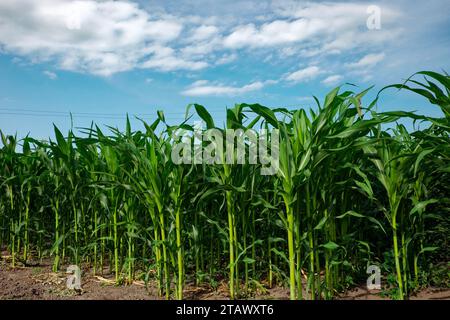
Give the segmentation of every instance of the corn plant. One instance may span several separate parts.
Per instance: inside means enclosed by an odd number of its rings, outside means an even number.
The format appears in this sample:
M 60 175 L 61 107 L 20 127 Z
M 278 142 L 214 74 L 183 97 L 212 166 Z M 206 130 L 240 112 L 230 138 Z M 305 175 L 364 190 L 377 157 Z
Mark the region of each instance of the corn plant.
M 52 258 L 55 272 L 70 263 L 90 265 L 94 274 L 111 274 L 117 284 L 130 283 L 139 278 L 157 286 L 160 297 L 184 299 L 186 286 L 227 283 L 230 299 L 247 297 L 276 286 L 287 286 L 290 299 L 331 299 L 365 277 L 366 267 L 380 260 L 386 265 L 385 272 L 395 274 L 398 298 L 405 299 L 420 287 L 428 270 L 427 258 L 443 256 L 446 249 L 436 244 L 433 237 L 448 225 L 448 197 L 449 129 L 450 81 L 448 75 L 422 71 L 402 84 L 387 86 L 419 94 L 443 112 L 443 117 L 430 117 L 407 111 L 376 112 L 378 98 L 365 104 L 366 94 L 371 88 L 356 93 L 339 87 L 331 90 L 321 102 L 317 97 L 315 108 L 271 108 L 258 104 L 241 103 L 227 109 L 224 127 L 219 127 L 205 107 L 195 104 L 188 106 L 185 120 L 179 124 L 168 124 L 163 112 L 158 112 L 153 123 L 140 119 L 141 129 L 133 128 L 128 117 L 123 131 L 109 126 L 106 131 L 93 123 L 90 127 L 63 133 L 55 126 L 53 139 L 39 140 L 27 136 L 23 139 L 1 133 L 0 170 L 0 246 L 10 251 L 12 267 L 38 259 Z M 270 134 L 259 138 L 279 153 L 279 163 L 272 175 L 262 175 L 263 164 L 250 162 L 251 139 L 243 139 L 244 158 L 236 148 L 228 149 L 225 143 L 210 164 L 198 161 L 175 163 L 172 155 L 189 156 L 177 148 L 182 138 L 177 134 L 183 129 L 191 138 L 199 133 L 191 122 L 193 116 L 203 120 L 209 133 L 227 136 L 227 130 L 263 129 L 270 133 L 279 132 L 279 142 Z M 214 140 L 192 140 L 187 144 L 194 159 L 202 154 L 204 148 L 218 147 Z M 412 131 L 399 122 L 408 120 L 414 122 Z M 237 136 L 231 136 L 223 142 L 237 142 Z M 393 263 L 384 258 L 392 254 Z M 423 81 L 416 80 L 418 76 L 425 76 Z

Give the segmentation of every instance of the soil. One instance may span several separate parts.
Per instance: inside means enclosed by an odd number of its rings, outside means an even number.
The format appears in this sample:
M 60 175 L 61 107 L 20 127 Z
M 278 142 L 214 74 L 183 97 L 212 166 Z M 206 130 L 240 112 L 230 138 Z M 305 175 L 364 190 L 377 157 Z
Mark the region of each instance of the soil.
M 136 281 L 131 284 L 115 285 L 113 280 L 114 275 L 106 272 L 101 276 L 94 276 L 90 270 L 83 270 L 81 286 L 81 291 L 68 289 L 66 283 L 68 275 L 64 272 L 52 273 L 51 261 L 46 261 L 30 266 L 19 266 L 12 269 L 7 259 L 0 259 L 0 299 L 49 300 L 150 300 L 164 299 L 158 295 L 155 283 L 149 282 L 147 287 L 143 281 Z M 198 287 L 187 284 L 184 293 L 185 299 L 200 300 L 209 299 L 207 300 L 229 299 L 226 283 L 222 283 L 214 289 L 206 285 Z M 380 291 L 369 291 L 360 286 L 340 295 L 336 299 L 355 300 L 362 300 L 389 299 L 382 296 Z M 450 289 L 427 288 L 410 297 L 410 299 L 429 299 L 450 300 Z M 289 292 L 286 288 L 275 287 L 257 293 L 248 299 L 289 299 Z

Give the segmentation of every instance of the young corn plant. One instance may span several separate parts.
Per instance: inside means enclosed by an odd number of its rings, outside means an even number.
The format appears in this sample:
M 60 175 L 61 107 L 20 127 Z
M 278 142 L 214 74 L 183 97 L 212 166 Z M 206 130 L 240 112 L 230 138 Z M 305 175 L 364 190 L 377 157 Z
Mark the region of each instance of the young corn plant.
M 256 104 L 238 104 L 226 110 L 226 124 L 219 128 L 205 106 L 189 105 L 186 118 L 181 124 L 169 125 L 161 111 L 151 124 L 141 120 L 141 129 L 132 128 L 128 116 L 123 131 L 109 126 L 107 135 L 94 124 L 76 134 L 73 129 L 64 134 L 55 126 L 53 140 L 41 141 L 28 137 L 21 140 L 1 133 L 0 168 L 0 247 L 9 251 L 11 266 L 26 265 L 34 259 L 52 258 L 55 273 L 69 263 L 91 265 L 93 272 L 107 276 L 109 271 L 117 284 L 131 283 L 139 276 L 158 287 L 158 293 L 166 298 L 184 299 L 187 285 L 202 285 L 205 281 L 215 288 L 227 282 L 231 299 L 248 297 L 276 286 L 286 286 L 291 299 L 331 299 L 365 277 L 366 266 L 380 261 L 395 273 L 397 298 L 406 298 L 426 282 L 428 270 L 427 259 L 445 256 L 445 248 L 436 240 L 437 234 L 445 234 L 449 200 L 448 180 L 450 151 L 449 124 L 450 81 L 448 75 L 425 71 L 415 75 L 404 83 L 387 86 L 420 94 L 442 111 L 443 117 L 429 117 L 406 111 L 375 112 L 374 107 L 378 99 L 366 106 L 363 101 L 368 90 L 357 93 L 336 88 L 313 108 L 271 108 Z M 220 150 L 211 164 L 200 161 L 174 163 L 173 157 L 181 140 L 176 131 L 185 130 L 190 136 L 199 134 L 189 121 L 195 116 L 204 121 L 208 134 L 227 136 L 227 130 L 265 129 L 269 133 L 279 132 L 278 143 L 271 133 L 259 139 L 279 153 L 279 163 L 273 175 L 260 174 L 265 164 L 252 162 L 247 155 L 252 147 L 248 135 L 243 141 L 244 158 L 238 149 L 219 148 L 214 139 L 191 140 L 189 150 L 195 159 L 208 150 Z M 412 131 L 395 122 L 410 121 L 414 122 Z M 227 138 L 236 145 L 240 138 L 238 134 Z M 393 263 L 384 258 L 392 253 Z M 271 154 L 267 153 L 257 159 L 264 160 Z

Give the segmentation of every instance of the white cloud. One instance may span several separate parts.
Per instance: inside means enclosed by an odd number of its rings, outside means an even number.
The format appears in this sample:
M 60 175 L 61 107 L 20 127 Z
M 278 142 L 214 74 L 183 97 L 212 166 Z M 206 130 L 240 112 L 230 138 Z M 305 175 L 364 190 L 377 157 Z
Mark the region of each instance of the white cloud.
M 230 63 L 234 61 L 238 58 L 237 54 L 233 53 L 232 54 L 228 54 L 224 55 L 221 57 L 216 61 L 216 65 L 219 65 L 226 64 Z
M 378 30 L 369 30 L 366 25 L 368 4 L 363 2 L 348 3 L 336 1 L 315 2 L 255 0 L 246 0 L 233 5 L 223 0 L 214 1 L 214 8 L 207 6 L 205 1 L 174 1 L 154 2 L 131 0 L 0 0 L 0 53 L 6 53 L 21 59 L 20 65 L 45 62 L 52 71 L 60 69 L 106 76 L 116 73 L 145 68 L 165 72 L 184 70 L 199 77 L 197 71 L 238 60 L 243 57 L 250 61 L 243 72 L 265 62 L 279 66 L 280 73 L 274 76 L 292 82 L 310 81 L 317 78 L 317 71 L 330 70 L 327 76 L 337 73 L 349 72 L 354 75 L 366 68 L 371 68 L 384 59 L 388 60 L 381 51 L 388 45 L 396 45 L 397 59 L 403 61 L 404 51 L 398 42 L 413 40 L 414 32 L 406 33 L 402 26 L 411 27 L 411 21 L 421 16 L 420 10 L 404 4 L 397 5 L 384 2 L 380 5 L 382 9 L 382 28 Z M 314 66 L 282 76 L 292 65 L 296 65 L 300 59 L 303 65 Z M 343 65 L 342 59 L 371 53 L 362 58 Z M 435 17 L 420 22 L 429 26 Z M 437 12 L 440 20 L 445 20 L 444 12 Z M 394 50 L 390 50 L 388 62 L 392 62 Z M 333 79 L 323 79 L 325 85 Z M 417 15 L 408 17 L 411 12 Z M 336 60 L 331 62 L 330 55 Z
M 322 73 L 321 69 L 319 67 L 315 66 L 310 66 L 305 68 L 285 75 L 284 79 L 288 81 L 296 83 L 298 82 L 302 82 L 311 80 L 315 78 L 320 74 Z
M 282 57 L 288 57 L 296 55 L 298 52 L 297 48 L 293 47 L 282 47 L 280 51 Z
M 355 62 L 351 63 L 344 64 L 344 66 L 347 70 L 346 71 L 351 75 L 357 77 L 363 82 L 368 82 L 373 78 L 372 74 L 375 66 L 385 59 L 385 55 L 384 51 L 379 53 L 375 53 L 367 54 Z
M 137 3 L 126 1 L 80 1 L 46 0 L 41 1 L 27 0 L 2 0 L 0 4 L 0 46 L 7 52 L 20 56 L 24 56 L 35 62 L 54 61 L 59 68 L 73 71 L 84 72 L 107 76 L 117 72 L 126 71 L 140 66 L 142 60 L 158 61 L 168 66 L 158 66 L 159 69 L 168 70 L 175 68 L 198 69 L 199 64 L 178 58 L 172 53 L 168 56 L 157 55 L 151 50 L 155 45 L 164 46 L 178 37 L 184 26 L 174 18 L 152 15 L 139 7 Z M 154 57 L 150 56 L 152 52 Z
M 281 20 L 277 20 L 272 22 L 264 24 L 259 28 L 253 24 L 246 25 L 237 27 L 233 32 L 224 39 L 224 46 L 230 48 L 261 47 L 286 44 L 302 40 L 315 33 L 321 28 L 325 27 L 319 23 L 314 25 L 305 20 L 299 20 L 292 22 Z
M 321 82 L 326 85 L 333 85 L 337 83 L 343 79 L 344 78 L 340 75 L 333 75 L 329 76 L 323 80 Z
M 224 85 L 220 84 L 211 84 L 206 80 L 200 80 L 195 82 L 188 88 L 180 93 L 186 96 L 213 96 L 211 95 L 222 96 L 226 95 L 229 96 L 235 96 L 262 89 L 265 85 L 265 83 L 259 81 L 248 84 L 241 87 L 229 86 Z
M 220 39 L 216 37 L 208 40 L 199 42 L 200 41 L 187 42 L 185 47 L 181 48 L 179 51 L 182 56 L 188 59 L 204 59 L 205 57 L 209 57 L 210 54 L 217 50 L 221 47 Z M 213 58 L 213 54 L 212 56 L 211 58 Z
M 50 79 L 53 80 L 57 79 L 57 74 L 53 72 L 47 70 L 42 73 Z
M 372 67 L 379 63 L 380 62 L 385 58 L 385 54 L 382 52 L 383 53 L 373 54 L 368 54 L 355 63 L 351 63 L 347 64 L 348 67 L 353 68 L 365 68 Z
M 362 79 L 363 82 L 367 82 L 373 79 L 373 75 L 371 74 L 365 74 Z
M 216 35 L 219 31 L 217 27 L 212 25 L 202 25 L 197 28 L 193 30 L 192 36 L 188 39 L 191 41 L 202 41 L 207 40 Z
M 280 5 L 276 6 L 275 11 L 283 17 L 259 25 L 252 23 L 237 26 L 229 35 L 224 38 L 224 46 L 230 48 L 255 48 L 294 45 L 306 48 L 311 44 L 323 52 L 337 49 L 342 50 L 349 50 L 353 47 L 362 43 L 376 45 L 382 43 L 396 35 L 397 29 L 393 28 L 387 28 L 371 32 L 366 26 L 366 21 L 368 17 L 366 10 L 368 5 L 363 3 L 345 3 L 341 2 L 333 3 L 328 2 L 322 3 L 306 3 L 294 2 L 288 3 L 284 2 Z M 399 14 L 388 6 L 383 6 L 383 23 L 388 24 L 397 18 Z M 292 46 L 287 53 L 295 50 Z
M 162 71 L 172 71 L 180 69 L 191 70 L 199 70 L 207 67 L 209 64 L 203 61 L 198 61 L 188 60 L 181 57 L 176 56 L 175 50 L 169 47 L 156 46 L 148 49 L 149 53 L 150 52 L 154 54 L 147 60 L 141 63 L 139 67 L 144 68 L 156 69 Z

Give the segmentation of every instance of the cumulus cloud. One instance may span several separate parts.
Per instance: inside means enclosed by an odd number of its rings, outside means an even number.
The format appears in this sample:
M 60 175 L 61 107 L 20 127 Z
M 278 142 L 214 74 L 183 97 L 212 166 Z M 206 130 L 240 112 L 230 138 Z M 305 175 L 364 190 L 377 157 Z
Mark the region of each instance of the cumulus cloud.
M 347 64 L 348 67 L 353 68 L 365 68 L 372 67 L 379 63 L 380 62 L 385 58 L 385 55 L 383 52 L 376 54 L 368 54 L 366 55 L 356 62 Z
M 204 68 L 208 66 L 207 62 L 201 61 L 195 61 L 186 59 L 177 56 L 175 50 L 169 47 L 157 46 L 153 46 L 155 47 L 148 48 L 148 52 L 152 54 L 150 58 L 142 62 L 140 66 L 142 68 L 146 68 L 155 69 L 163 71 L 172 71 L 180 69 L 193 70 L 199 70 Z
M 224 40 L 225 47 L 233 48 L 256 47 L 261 47 L 285 44 L 303 40 L 315 34 L 319 33 L 320 30 L 326 28 L 327 24 L 322 21 L 311 21 L 300 19 L 292 22 L 288 21 L 279 20 L 264 24 L 258 28 L 254 24 L 250 24 L 238 27 L 229 35 Z
M 340 75 L 331 75 L 322 80 L 321 82 L 326 85 L 334 85 L 336 84 L 344 78 Z
M 395 37 L 397 30 L 392 28 L 388 30 L 379 30 L 372 32 L 366 27 L 367 13 L 367 4 L 359 3 L 345 3 L 341 2 L 333 3 L 304 3 L 294 2 L 286 4 L 284 1 L 276 10 L 282 17 L 258 26 L 253 23 L 237 26 L 229 35 L 224 38 L 224 46 L 230 48 L 249 48 L 285 46 L 299 45 L 300 49 L 308 48 L 311 44 L 322 52 L 336 50 L 349 50 L 356 45 L 363 44 L 379 44 Z M 383 21 L 387 23 L 394 20 L 399 14 L 391 8 L 383 6 Z M 293 46 L 289 50 L 294 50 Z
M 155 46 L 164 47 L 170 42 L 178 38 L 184 26 L 174 18 L 153 16 L 135 3 L 127 1 L 79 1 L 45 0 L 41 1 L 27 0 L 2 0 L 0 4 L 0 44 L 4 51 L 29 58 L 34 62 L 55 61 L 59 68 L 74 71 L 91 73 L 105 76 L 139 67 L 154 67 L 162 70 L 185 69 L 198 69 L 205 65 L 179 57 L 172 51 L 165 50 L 166 56 L 153 50 Z
M 230 54 L 226 54 L 221 57 L 216 61 L 216 65 L 221 65 L 230 63 L 234 61 L 238 58 L 238 55 L 234 53 Z
M 315 78 L 322 73 L 321 69 L 319 67 L 315 66 L 310 66 L 305 68 L 285 75 L 284 79 L 291 82 L 297 83 L 299 82 L 303 82 L 311 80 Z
M 192 34 L 189 40 L 194 41 L 202 41 L 207 40 L 218 34 L 219 31 L 217 27 L 213 25 L 202 25 L 197 28 L 193 30 Z
M 266 63 L 291 65 L 301 59 L 303 64 L 310 66 L 283 76 L 287 69 L 279 68 L 278 78 L 294 83 L 313 80 L 325 70 L 330 74 L 348 71 L 353 74 L 374 66 L 385 58 L 384 53 L 366 53 L 379 52 L 402 32 L 399 21 L 400 13 L 394 6 L 386 3 L 382 8 L 382 29 L 374 31 L 367 28 L 367 3 L 276 1 L 246 1 L 231 7 L 228 2 L 215 1 L 214 9 L 207 6 L 202 1 L 195 3 L 166 1 L 155 5 L 140 1 L 124 0 L 0 0 L 0 51 L 20 58 L 23 63 L 48 63 L 53 70 L 67 70 L 105 76 L 137 69 L 149 69 L 161 72 L 171 72 L 181 70 L 192 72 L 215 67 L 236 61 L 243 57 L 267 57 L 259 59 Z M 331 54 L 339 58 L 367 54 L 362 59 L 336 67 L 327 59 Z M 233 86 L 208 84 L 224 91 L 237 92 Z M 337 79 L 330 76 L 322 82 L 329 85 Z M 201 9 L 192 16 L 193 6 Z M 227 11 L 226 20 L 222 14 Z
M 265 85 L 265 83 L 260 81 L 250 83 L 241 87 L 232 86 L 228 86 L 221 84 L 211 84 L 206 80 L 200 80 L 195 82 L 188 88 L 182 92 L 183 95 L 188 96 L 225 96 L 235 96 L 240 95 L 245 93 L 262 89 Z

